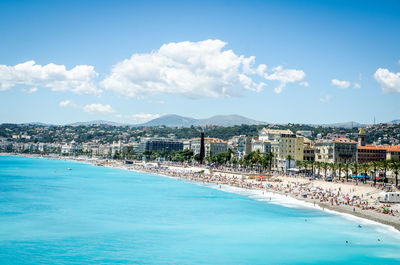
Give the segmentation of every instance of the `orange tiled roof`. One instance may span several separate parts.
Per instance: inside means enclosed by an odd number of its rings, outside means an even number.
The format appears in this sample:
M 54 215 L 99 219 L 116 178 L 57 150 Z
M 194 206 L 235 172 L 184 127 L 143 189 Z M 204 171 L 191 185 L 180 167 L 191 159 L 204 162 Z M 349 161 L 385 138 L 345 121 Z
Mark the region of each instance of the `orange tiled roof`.
M 337 138 L 332 140 L 333 142 L 344 143 L 357 143 L 356 141 L 348 139 L 349 138 Z
M 400 145 L 396 145 L 394 146 L 385 146 L 385 148 L 387 151 L 396 152 L 400 152 Z
M 365 150 L 385 150 L 388 148 L 382 147 L 384 146 L 370 145 L 366 145 L 364 146 L 358 146 L 358 149 Z

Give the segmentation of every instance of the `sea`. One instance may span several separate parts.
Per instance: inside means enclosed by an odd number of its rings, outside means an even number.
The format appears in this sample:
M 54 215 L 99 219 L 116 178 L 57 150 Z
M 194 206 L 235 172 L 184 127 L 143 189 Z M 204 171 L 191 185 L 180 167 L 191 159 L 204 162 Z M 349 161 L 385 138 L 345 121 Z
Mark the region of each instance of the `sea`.
M 0 156 L 0 264 L 214 264 L 400 264 L 400 233 L 391 227 L 360 219 L 317 209 L 296 200 L 268 193 L 255 192 L 222 186 L 192 182 L 163 176 L 120 169 L 94 166 L 90 164 L 71 161 L 6 156 Z

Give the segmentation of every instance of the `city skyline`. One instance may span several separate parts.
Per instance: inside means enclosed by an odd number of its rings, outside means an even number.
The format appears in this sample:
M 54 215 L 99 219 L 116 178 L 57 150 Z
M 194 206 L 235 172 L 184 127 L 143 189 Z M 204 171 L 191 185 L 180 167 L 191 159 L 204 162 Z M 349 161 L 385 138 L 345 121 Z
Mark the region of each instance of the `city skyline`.
M 112 5 L 104 1 L 93 4 L 89 1 L 58 3 L 45 1 L 29 2 L 3 1 L 0 5 L 0 25 L 4 38 L 0 45 L 0 93 L 2 100 L 0 122 L 40 122 L 58 124 L 101 119 L 130 124 L 141 123 L 165 114 L 174 114 L 196 118 L 204 118 L 222 114 L 237 114 L 256 120 L 274 123 L 328 123 L 354 121 L 362 123 L 387 122 L 400 118 L 400 48 L 399 19 L 400 4 L 395 1 L 332 1 L 326 4 L 315 1 L 297 2 L 291 1 L 217 2 L 135 2 L 119 1 Z

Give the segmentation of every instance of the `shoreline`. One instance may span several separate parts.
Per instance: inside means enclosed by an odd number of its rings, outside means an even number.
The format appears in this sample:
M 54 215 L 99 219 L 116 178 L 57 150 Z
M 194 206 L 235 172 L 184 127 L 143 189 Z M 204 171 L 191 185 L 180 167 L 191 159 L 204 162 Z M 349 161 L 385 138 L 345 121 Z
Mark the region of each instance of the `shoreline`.
M 231 175 L 244 173 L 224 172 L 213 172 L 210 177 L 206 176 L 201 177 L 201 173 L 188 173 L 187 169 L 182 167 L 174 166 L 172 170 L 152 170 L 141 165 L 133 164 L 126 165 L 122 161 L 114 160 L 95 159 L 57 156 L 49 156 L 26 154 L 4 153 L 0 153 L 0 156 L 6 156 L 53 159 L 80 162 L 96 166 L 101 166 L 113 168 L 122 169 L 144 173 L 148 173 L 170 178 L 179 179 L 201 185 L 206 183 L 214 185 L 208 187 L 222 190 L 226 192 L 235 192 L 233 191 L 228 191 L 225 187 L 238 189 L 242 191 L 248 191 L 257 192 L 268 198 L 266 193 L 270 193 L 276 195 L 288 197 L 298 202 L 297 207 L 301 204 L 305 207 L 330 212 L 330 213 L 340 215 L 353 221 L 359 220 L 359 221 L 370 224 L 372 222 L 376 225 L 384 226 L 394 232 L 400 233 L 400 216 L 392 216 L 380 213 L 370 210 L 361 210 L 349 205 L 332 205 L 328 202 L 317 201 L 316 199 L 305 198 L 293 192 L 286 192 L 276 189 L 267 188 L 267 182 L 265 182 L 265 188 L 256 187 L 260 183 L 255 183 L 251 180 L 244 181 L 247 186 L 241 187 L 237 185 L 232 185 L 228 182 L 223 182 L 213 179 L 214 175 L 219 175 L 219 180 L 223 179 L 226 180 L 229 173 Z M 285 207 L 291 207 L 283 203 L 277 203 Z M 225 173 L 225 179 L 220 176 Z M 296 180 L 295 177 L 290 180 Z M 178 169 L 182 170 L 180 173 Z M 278 178 L 281 176 L 275 176 Z

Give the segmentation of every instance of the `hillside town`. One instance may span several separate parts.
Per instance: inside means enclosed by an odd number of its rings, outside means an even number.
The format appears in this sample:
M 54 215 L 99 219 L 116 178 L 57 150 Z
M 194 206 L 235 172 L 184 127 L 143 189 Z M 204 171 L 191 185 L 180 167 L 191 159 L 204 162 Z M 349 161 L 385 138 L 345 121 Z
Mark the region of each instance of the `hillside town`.
M 221 139 L 207 135 L 207 128 L 190 128 L 196 130 L 198 137 L 188 138 L 178 138 L 176 134 L 189 128 L 176 128 L 166 135 L 159 136 L 146 127 L 136 128 L 101 125 L 87 126 L 52 126 L 30 125 L 11 125 L 3 124 L 0 128 L 0 151 L 7 153 L 40 154 L 56 154 L 62 156 L 84 156 L 111 159 L 151 161 L 161 162 L 170 161 L 181 163 L 198 163 L 200 151 L 200 131 L 206 131 L 204 142 L 205 151 L 204 158 L 208 165 L 217 166 L 229 166 L 242 169 L 257 169 L 261 172 L 267 170 L 294 174 L 300 172 L 315 175 L 322 175 L 329 180 L 329 177 L 349 177 L 349 172 L 354 176 L 369 178 L 374 177 L 374 181 L 389 182 L 399 186 L 395 174 L 400 158 L 400 146 L 399 142 L 400 126 L 395 124 L 385 124 L 373 125 L 362 128 L 336 130 L 332 133 L 325 128 L 324 133 L 317 129 L 292 131 L 291 127 L 296 128 L 300 127 L 288 125 L 285 129 L 274 125 L 260 126 L 257 134 L 246 134 L 233 136 L 227 139 Z M 163 133 L 164 127 L 159 127 L 159 132 Z

